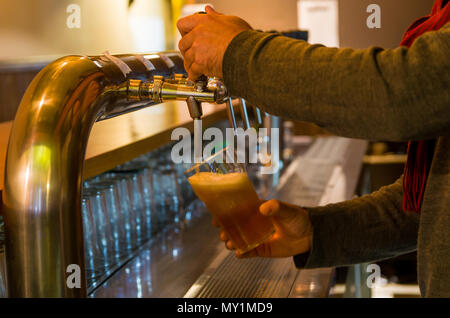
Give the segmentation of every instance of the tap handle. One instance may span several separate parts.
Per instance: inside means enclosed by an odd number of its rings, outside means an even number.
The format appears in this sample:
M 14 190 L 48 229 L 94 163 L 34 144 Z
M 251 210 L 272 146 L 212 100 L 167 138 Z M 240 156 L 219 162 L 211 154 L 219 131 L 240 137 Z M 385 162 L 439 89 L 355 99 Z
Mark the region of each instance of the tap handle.
M 253 109 L 257 124 L 258 128 L 259 127 L 263 125 L 262 115 L 261 112 L 259 108 L 255 106 L 253 106 Z
M 240 107 L 241 117 L 244 125 L 244 129 L 247 130 L 251 128 L 251 127 L 248 115 L 246 102 L 245 99 L 241 98 L 240 99 Z
M 226 100 L 227 106 L 227 113 L 229 121 L 230 124 L 233 129 L 234 135 L 238 134 L 237 133 L 237 127 L 236 120 L 233 106 L 231 97 Z

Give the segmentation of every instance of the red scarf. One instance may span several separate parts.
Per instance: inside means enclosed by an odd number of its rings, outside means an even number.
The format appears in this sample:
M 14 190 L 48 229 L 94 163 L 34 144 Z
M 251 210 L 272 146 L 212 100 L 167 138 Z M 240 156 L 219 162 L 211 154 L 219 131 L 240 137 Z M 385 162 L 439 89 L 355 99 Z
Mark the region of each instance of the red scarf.
M 433 157 L 436 140 L 422 140 L 420 141 L 411 141 L 408 143 L 407 160 L 404 170 L 403 189 L 403 210 L 408 211 L 414 211 L 420 213 L 427 179 Z M 436 0 L 433 7 L 431 14 L 414 22 L 407 31 L 401 43 L 402 46 L 410 47 L 416 38 L 428 31 L 438 30 L 450 21 L 450 6 L 447 0 Z

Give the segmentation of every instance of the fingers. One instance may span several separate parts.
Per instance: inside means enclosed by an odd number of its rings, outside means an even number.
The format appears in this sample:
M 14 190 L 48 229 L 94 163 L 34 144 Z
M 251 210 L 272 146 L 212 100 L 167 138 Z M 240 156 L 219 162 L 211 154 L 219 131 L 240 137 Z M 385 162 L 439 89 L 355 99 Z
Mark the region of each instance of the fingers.
M 219 235 L 220 239 L 221 240 L 225 242 L 229 241 L 228 236 L 225 231 L 221 230 Z
M 184 55 L 184 66 L 186 71 L 189 72 L 190 69 L 195 60 L 195 50 L 189 49 Z
M 229 238 L 227 234 L 224 230 L 221 229 L 220 232 L 219 237 L 221 241 L 225 242 L 225 245 L 227 249 L 231 250 L 235 250 L 236 248 L 233 243 Z
M 221 229 L 220 230 L 219 236 L 220 240 L 224 242 L 227 249 L 232 251 L 235 250 L 235 254 L 237 258 L 247 258 L 259 256 L 258 255 L 257 249 L 254 249 L 242 254 L 237 251 L 235 246 L 231 240 L 229 239 L 228 235 L 225 230 Z M 213 226 L 218 227 L 219 227 L 217 220 L 213 218 L 212 222 Z
M 195 36 L 194 32 L 184 34 L 181 40 L 179 42 L 178 47 L 183 56 L 185 55 L 185 54 L 191 47 L 195 38 Z
M 202 66 L 194 62 L 188 70 L 187 69 L 188 75 L 188 79 L 192 81 L 194 81 L 205 73 Z
M 234 250 L 235 248 L 232 242 L 230 241 L 228 236 L 225 230 L 221 229 L 220 228 L 219 237 L 221 241 L 225 242 L 227 249 Z M 220 226 L 218 222 L 214 217 L 212 221 L 213 226 L 217 227 L 221 227 Z
M 259 256 L 256 249 L 254 249 L 242 254 L 238 251 L 237 252 L 236 248 L 233 243 L 229 238 L 227 234 L 224 230 L 221 230 L 219 236 L 221 241 L 225 242 L 225 245 L 227 249 L 232 251 L 235 250 L 235 254 L 237 258 L 247 258 Z
M 179 48 L 181 52 L 184 57 L 184 67 L 188 74 L 188 78 L 193 81 L 194 81 L 199 77 L 205 73 L 205 68 L 197 62 L 195 54 L 198 50 L 193 49 L 192 45 L 195 37 L 195 31 L 186 35 L 180 40 L 179 44 Z
M 260 205 L 260 209 L 259 207 L 261 214 L 262 214 L 266 216 L 271 216 L 276 213 L 280 210 L 280 201 L 273 199 L 268 201 L 267 201 Z
M 194 14 L 189 16 L 179 19 L 177 23 L 177 27 L 181 35 L 184 36 L 197 26 L 202 21 L 207 18 L 207 15 L 203 14 Z
M 282 202 L 277 200 L 273 199 L 268 201 L 261 204 L 260 209 L 261 214 L 268 216 L 275 216 L 282 219 L 291 218 L 297 216 L 301 209 L 300 207 Z
M 233 243 L 228 237 L 226 233 L 223 231 L 221 231 L 220 235 L 220 239 L 224 242 L 227 249 L 231 250 L 235 250 L 236 248 Z
M 235 250 L 236 249 L 231 240 L 227 240 L 225 244 L 227 249 L 231 250 Z
M 225 230 L 221 229 L 220 228 L 219 237 L 221 241 L 225 242 L 226 246 L 230 249 L 234 249 L 234 246 L 232 242 L 230 241 L 228 236 Z
M 245 253 L 239 253 L 236 249 L 235 254 L 235 256 L 238 258 L 242 259 L 246 258 L 257 257 L 258 255 L 256 249 L 253 249 Z

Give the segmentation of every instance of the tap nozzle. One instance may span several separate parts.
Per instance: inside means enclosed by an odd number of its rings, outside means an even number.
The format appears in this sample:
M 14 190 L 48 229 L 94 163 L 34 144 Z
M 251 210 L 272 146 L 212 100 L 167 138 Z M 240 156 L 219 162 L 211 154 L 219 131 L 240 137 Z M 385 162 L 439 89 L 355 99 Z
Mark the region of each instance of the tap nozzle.
M 192 119 L 201 119 L 202 115 L 203 115 L 202 111 L 201 102 L 197 101 L 193 96 L 189 96 L 186 100 L 187 105 L 188 107 L 189 113 Z

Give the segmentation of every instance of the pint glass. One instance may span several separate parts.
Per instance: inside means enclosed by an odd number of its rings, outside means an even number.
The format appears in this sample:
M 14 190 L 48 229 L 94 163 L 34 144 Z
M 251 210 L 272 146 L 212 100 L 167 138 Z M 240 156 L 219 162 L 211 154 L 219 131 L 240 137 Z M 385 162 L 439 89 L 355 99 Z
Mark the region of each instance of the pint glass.
M 227 162 L 226 158 L 226 149 L 223 149 L 204 161 L 195 165 L 185 173 L 195 193 L 199 199 L 203 201 L 210 212 L 220 225 L 226 232 L 240 254 L 244 253 L 256 247 L 269 238 L 274 234 L 275 229 L 270 219 L 262 215 L 259 211 L 259 206 L 262 203 L 246 173 L 243 165 L 235 162 Z

